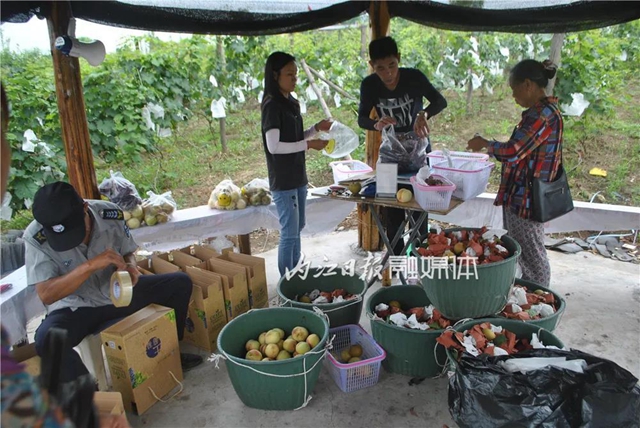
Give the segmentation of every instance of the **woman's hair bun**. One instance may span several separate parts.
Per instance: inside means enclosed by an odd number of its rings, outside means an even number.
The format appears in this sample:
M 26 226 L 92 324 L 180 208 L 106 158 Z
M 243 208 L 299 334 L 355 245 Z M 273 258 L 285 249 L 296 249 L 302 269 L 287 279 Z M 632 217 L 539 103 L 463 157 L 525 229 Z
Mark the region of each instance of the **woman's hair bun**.
M 545 70 L 545 75 L 548 79 L 552 79 L 556 74 L 557 70 L 557 65 L 555 64 L 550 60 L 546 60 L 542 62 L 542 64 Z

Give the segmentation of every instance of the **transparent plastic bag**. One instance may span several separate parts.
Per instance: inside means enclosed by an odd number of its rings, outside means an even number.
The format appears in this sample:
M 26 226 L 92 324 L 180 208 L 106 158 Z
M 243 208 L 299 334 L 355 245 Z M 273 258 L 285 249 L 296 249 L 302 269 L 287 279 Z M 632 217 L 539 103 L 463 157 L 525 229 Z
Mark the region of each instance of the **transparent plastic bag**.
M 379 159 L 381 163 L 394 163 L 398 164 L 398 173 L 414 172 L 428 164 L 427 149 L 430 143 L 428 138 L 420 138 L 414 132 L 400 133 L 396 133 L 392 126 L 388 126 L 382 130 L 382 142 L 379 153 Z
M 255 178 L 245 185 L 241 190 L 241 195 L 249 205 L 255 206 L 260 205 L 269 205 L 272 200 L 268 181 L 259 178 Z
M 329 131 L 325 134 L 329 140 L 329 142 L 323 151 L 323 154 L 332 158 L 341 158 L 348 155 L 358 147 L 359 143 L 358 135 L 350 128 L 343 124 L 337 121 L 333 121 Z
M 177 208 L 177 204 L 171 195 L 171 191 L 160 194 L 156 194 L 151 191 L 147 191 L 148 198 L 143 201 L 142 206 L 144 213 L 144 221 L 147 226 L 152 226 L 159 223 L 166 223 Z
M 133 184 L 123 176 L 121 172 L 113 172 L 111 169 L 110 173 L 110 177 L 103 180 L 99 187 L 99 192 L 108 198 L 112 202 L 116 204 L 124 211 L 130 211 L 143 202 L 140 197 L 137 190 Z
M 208 203 L 209 207 L 213 209 L 226 210 L 246 209 L 247 204 L 246 200 L 242 197 L 240 188 L 234 184 L 232 180 L 226 179 L 217 184 L 211 194 Z

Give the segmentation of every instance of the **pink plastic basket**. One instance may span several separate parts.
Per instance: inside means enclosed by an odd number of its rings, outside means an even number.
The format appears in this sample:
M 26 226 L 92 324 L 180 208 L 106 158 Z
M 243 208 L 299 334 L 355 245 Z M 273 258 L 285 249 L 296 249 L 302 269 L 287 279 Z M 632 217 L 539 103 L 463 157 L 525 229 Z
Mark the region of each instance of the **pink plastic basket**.
M 331 376 L 339 388 L 344 392 L 351 392 L 375 385 L 378 381 L 380 371 L 381 363 L 386 357 L 386 353 L 364 329 L 358 325 L 347 325 L 330 329 L 329 334 L 330 338 L 334 336 L 333 343 L 333 348 L 325 362 Z M 357 344 L 361 345 L 363 351 L 362 360 L 358 362 L 349 364 L 342 363 L 333 355 L 339 355 L 341 351 Z
M 424 185 L 418 182 L 415 176 L 412 176 L 410 180 L 413 188 L 413 192 L 417 203 L 425 210 L 445 211 L 449 208 L 451 197 L 456 187 L 450 180 L 440 175 L 432 174 L 432 177 L 439 179 L 447 184 L 443 186 L 430 186 Z

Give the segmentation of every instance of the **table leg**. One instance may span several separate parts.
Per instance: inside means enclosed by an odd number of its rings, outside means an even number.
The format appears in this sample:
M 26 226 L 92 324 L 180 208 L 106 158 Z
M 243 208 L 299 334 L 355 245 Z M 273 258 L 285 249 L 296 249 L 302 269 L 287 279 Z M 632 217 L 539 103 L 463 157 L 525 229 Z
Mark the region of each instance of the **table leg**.
M 372 209 L 372 215 L 380 233 L 380 236 L 383 242 L 387 249 L 387 251 L 380 264 L 384 267 L 390 256 L 393 252 L 394 246 L 404 234 L 404 228 L 406 227 L 407 221 L 406 219 L 402 222 L 398 231 L 391 242 L 386 235 L 384 228 L 377 212 L 375 209 Z M 376 277 L 374 275 L 367 284 L 367 289 L 376 281 Z M 406 284 L 401 276 L 401 281 Z
M 243 235 L 237 235 L 238 242 L 239 248 L 240 253 L 244 254 L 251 255 L 250 235 L 249 234 L 245 234 Z
M 411 213 L 408 209 L 406 212 L 405 219 L 402 223 L 396 235 L 391 242 L 389 241 L 377 212 L 373 211 L 373 216 L 380 233 L 381 238 L 388 250 L 380 263 L 384 267 L 390 256 L 393 252 L 393 248 L 398 241 L 404 234 L 404 229 L 410 221 L 410 230 L 408 242 L 404 246 L 401 254 L 406 254 L 409 247 L 417 237 L 419 235 L 421 226 L 426 220 L 428 216 L 428 212 L 422 211 L 417 221 L 412 219 Z M 367 290 L 376 281 L 376 277 L 372 277 L 367 284 Z M 407 282 L 401 271 L 399 275 L 402 284 L 407 286 Z

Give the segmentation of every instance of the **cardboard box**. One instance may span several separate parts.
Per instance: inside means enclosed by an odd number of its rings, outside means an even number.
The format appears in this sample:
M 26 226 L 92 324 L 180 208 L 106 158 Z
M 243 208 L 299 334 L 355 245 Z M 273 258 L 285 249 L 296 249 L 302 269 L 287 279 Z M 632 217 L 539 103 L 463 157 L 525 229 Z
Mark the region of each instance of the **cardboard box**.
M 153 394 L 161 399 L 179 385 L 175 382 L 183 380 L 178 343 L 175 314 L 173 309 L 154 304 L 151 304 L 101 332 L 101 337 L 105 350 L 114 389 L 122 394 L 124 405 L 127 410 L 142 414 L 158 401 Z
M 191 266 L 195 266 L 203 262 L 197 258 L 184 253 L 180 251 L 173 251 L 169 253 L 164 253 L 154 257 L 171 263 L 175 265 L 180 267 L 181 270 L 186 272 L 186 268 Z
M 191 246 L 180 249 L 180 251 L 193 257 L 199 258 L 202 262 L 210 259 L 214 257 L 218 257 L 221 255 L 213 249 L 209 247 L 198 245 L 191 245 Z
M 180 272 L 181 270 L 178 266 L 171 263 L 157 256 L 152 256 L 151 258 L 140 261 L 136 264 L 141 272 L 146 275 L 171 273 Z
M 39 376 L 41 372 L 41 358 L 37 355 L 35 347 L 35 342 L 30 344 L 18 347 L 13 347 L 12 351 L 12 355 L 14 359 L 18 362 L 23 364 L 26 372 L 32 376 L 35 377 Z
M 124 415 L 125 413 L 122 396 L 119 392 L 94 392 L 94 402 L 97 412 L 100 416 L 119 415 Z
M 193 290 L 188 315 L 185 326 L 184 340 L 202 349 L 212 352 L 216 349 L 218 335 L 227 322 L 227 317 L 222 276 L 209 271 L 194 267 L 187 267 L 187 273 L 193 281 Z
M 245 266 L 247 269 L 247 278 L 250 308 L 265 308 L 269 306 L 268 289 L 267 285 L 265 259 L 263 258 L 233 252 L 233 249 L 225 249 L 219 258 L 225 260 Z
M 216 273 L 221 276 L 225 299 L 225 304 L 227 319 L 229 321 L 241 314 L 246 312 L 250 309 L 249 305 L 246 272 L 245 267 L 226 261 L 214 258 L 202 263 L 196 267 Z

